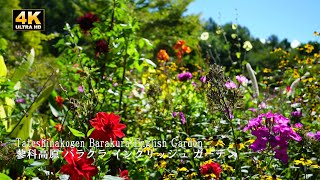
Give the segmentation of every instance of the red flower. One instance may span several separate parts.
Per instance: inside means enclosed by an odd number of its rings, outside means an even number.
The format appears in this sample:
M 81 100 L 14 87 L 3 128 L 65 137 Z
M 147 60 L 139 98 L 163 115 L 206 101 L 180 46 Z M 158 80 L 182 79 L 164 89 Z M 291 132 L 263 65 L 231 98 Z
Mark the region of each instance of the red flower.
M 121 169 L 119 169 L 120 175 L 120 177 L 124 178 L 124 180 L 130 180 L 128 170 L 121 171 Z
M 59 107 L 62 108 L 62 107 L 64 100 L 61 96 L 56 96 L 55 99 L 56 102 Z
M 207 175 L 214 174 L 216 179 L 218 180 L 219 178 L 219 176 L 222 170 L 219 164 L 214 162 L 210 162 L 212 163 L 207 163 L 201 166 L 200 169 L 200 173 L 203 175 Z
M 63 155 L 68 164 L 62 166 L 60 170 L 61 173 L 70 175 L 71 180 L 81 180 L 84 178 L 87 180 L 91 180 L 92 178 L 91 177 L 95 176 L 98 172 L 98 168 L 91 164 L 95 161 L 92 158 L 88 159 L 87 156 L 87 152 L 83 152 L 85 153 L 80 158 L 76 148 L 72 148 L 67 151 L 66 148 L 62 154 Z
M 82 16 L 77 19 L 77 23 L 79 24 L 81 29 L 85 31 L 87 31 L 91 29 L 93 27 L 94 27 L 93 23 L 98 21 L 100 19 L 97 16 L 89 12 Z
M 59 132 L 63 130 L 63 126 L 59 123 L 55 125 L 54 128 L 57 128 L 55 129 Z
M 101 53 L 104 53 L 108 51 L 108 46 L 106 41 L 104 40 L 98 40 L 96 43 L 96 54 L 95 54 L 97 58 Z
M 117 140 L 117 137 L 120 138 L 124 137 L 125 135 L 121 130 L 127 127 L 126 126 L 126 125 L 119 123 L 120 121 L 120 116 L 116 115 L 112 113 L 109 114 L 105 112 L 99 112 L 94 119 L 90 120 L 90 124 L 96 129 L 91 133 L 90 137 L 91 137 L 97 140 L 106 141 L 113 140 L 113 141 Z

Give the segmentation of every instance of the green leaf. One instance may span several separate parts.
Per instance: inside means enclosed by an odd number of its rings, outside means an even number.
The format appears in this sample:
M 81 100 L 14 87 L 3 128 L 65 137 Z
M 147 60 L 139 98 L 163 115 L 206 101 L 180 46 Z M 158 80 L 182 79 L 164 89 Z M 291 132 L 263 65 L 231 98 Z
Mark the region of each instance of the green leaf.
M 94 128 L 90 129 L 87 133 L 87 136 L 88 138 L 91 134 L 95 129 L 96 128 Z
M 0 55 L 0 79 L 2 77 L 6 77 L 7 73 L 7 69 L 5 64 L 3 56 Z
M 152 60 L 144 58 L 140 58 L 140 60 L 142 60 L 146 63 L 155 67 L 156 69 L 157 66 Z
M 0 174 L 0 179 L 3 180 L 12 180 L 10 177 L 5 174 L 1 173 Z
M 241 56 L 241 53 L 240 52 L 236 52 L 236 56 L 239 60 Z
M 23 78 L 25 74 L 29 71 L 34 61 L 35 53 L 34 49 L 31 49 L 30 55 L 29 53 L 28 55 L 25 62 L 23 62 L 19 68 L 15 70 L 14 74 L 11 80 L 14 84 L 15 84 Z
M 33 134 L 32 123 L 32 113 L 47 99 L 53 90 L 55 85 L 56 84 L 52 84 L 52 85 L 48 87 L 44 90 L 41 93 L 34 102 L 31 106 L 29 110 L 23 118 L 20 123 L 18 123 L 12 126 L 8 127 L 8 128 L 7 132 L 14 131 L 10 133 L 10 137 L 15 138 L 20 138 L 23 140 L 28 139 L 26 138 L 31 138 Z M 19 127 L 14 127 L 17 126 Z
M 17 123 L 10 127 L 16 127 L 13 129 L 9 129 L 9 131 L 13 131 L 10 135 L 11 138 L 22 138 L 20 139 L 25 140 L 32 137 L 34 130 L 32 128 L 32 122 L 33 120 L 31 115 L 29 116 L 24 116 L 20 123 Z
M 69 129 L 74 136 L 79 137 L 85 137 L 85 134 L 77 130 L 72 128 L 69 126 L 68 127 Z

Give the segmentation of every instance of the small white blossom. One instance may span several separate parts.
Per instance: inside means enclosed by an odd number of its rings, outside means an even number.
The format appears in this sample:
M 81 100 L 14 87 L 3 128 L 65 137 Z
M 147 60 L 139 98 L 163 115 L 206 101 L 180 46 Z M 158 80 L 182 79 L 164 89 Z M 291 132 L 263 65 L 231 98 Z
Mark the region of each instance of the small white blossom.
M 200 37 L 200 39 L 205 41 L 208 40 L 209 36 L 209 33 L 207 32 L 203 32 Z

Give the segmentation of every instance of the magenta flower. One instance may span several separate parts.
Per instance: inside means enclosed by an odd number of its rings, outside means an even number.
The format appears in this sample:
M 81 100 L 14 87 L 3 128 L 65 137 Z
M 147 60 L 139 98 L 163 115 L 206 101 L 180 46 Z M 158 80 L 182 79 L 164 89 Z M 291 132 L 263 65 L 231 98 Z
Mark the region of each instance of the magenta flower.
M 244 127 L 244 131 L 251 130 L 252 135 L 256 136 L 256 140 L 249 147 L 254 151 L 262 151 L 266 149 L 268 142 L 270 146 L 276 153 L 275 157 L 282 161 L 283 163 L 287 163 L 289 158 L 286 151 L 288 146 L 289 140 L 301 141 L 302 139 L 292 128 L 290 125 L 290 120 L 282 115 L 277 113 L 273 114 L 271 111 L 265 114 L 261 114 L 256 118 L 251 119 L 246 127 Z M 308 135 L 313 136 L 312 133 Z M 320 131 L 319 134 L 320 136 Z
M 248 83 L 248 79 L 244 76 L 240 75 L 238 75 L 237 74 L 236 79 L 240 84 L 247 84 Z
M 25 99 L 21 98 L 17 98 L 15 101 L 17 102 L 15 103 L 25 103 Z
M 192 74 L 189 72 L 184 73 L 178 74 L 178 77 L 179 81 L 186 81 L 191 79 L 192 78 Z
M 231 89 L 236 88 L 236 84 L 232 81 L 228 82 L 226 82 L 225 85 L 227 88 L 227 89 Z

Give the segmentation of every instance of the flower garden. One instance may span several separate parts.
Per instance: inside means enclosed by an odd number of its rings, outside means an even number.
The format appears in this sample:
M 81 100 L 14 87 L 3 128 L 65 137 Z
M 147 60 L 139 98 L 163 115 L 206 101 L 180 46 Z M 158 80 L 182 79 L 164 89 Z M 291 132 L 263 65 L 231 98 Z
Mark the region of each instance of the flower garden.
M 58 7 L 73 7 L 69 14 L 71 18 L 59 29 L 59 23 L 53 23 L 56 13 L 48 8 L 46 20 L 53 28 L 50 33 L 30 31 L 12 33 L 0 31 L 0 180 L 21 179 L 121 180 L 174 179 L 220 179 L 233 180 L 251 179 L 255 180 L 306 179 L 315 180 L 320 178 L 320 93 L 319 89 L 320 65 L 320 47 L 316 41 L 293 48 L 284 41 L 280 42 L 274 38 L 265 43 L 253 38 L 245 27 L 234 23 L 219 25 L 212 21 L 201 22 L 198 15 L 183 15 L 184 10 L 191 1 L 140 1 L 112 0 L 87 2 L 79 0 L 75 4 L 55 2 Z M 45 6 L 36 1 L 26 2 L 22 0 L 10 3 L 4 8 L 27 8 Z M 315 31 L 314 36 L 319 38 L 319 32 Z

